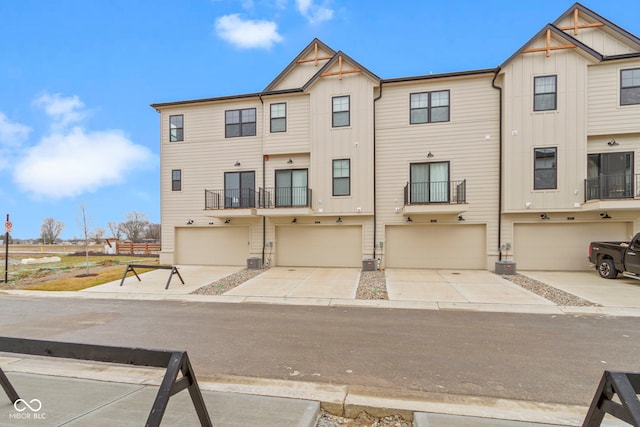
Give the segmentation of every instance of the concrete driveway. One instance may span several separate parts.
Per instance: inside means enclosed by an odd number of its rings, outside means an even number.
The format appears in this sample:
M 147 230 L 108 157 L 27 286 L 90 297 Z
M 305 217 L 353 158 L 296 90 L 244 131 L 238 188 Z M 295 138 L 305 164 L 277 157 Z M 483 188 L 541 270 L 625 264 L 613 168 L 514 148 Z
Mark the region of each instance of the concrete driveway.
M 533 305 L 553 305 L 553 303 L 512 283 L 505 279 L 488 271 L 478 270 L 433 270 L 411 269 L 386 269 L 388 295 L 390 300 L 425 301 L 444 303 L 506 304 Z
M 261 274 L 229 291 L 223 295 L 228 296 L 270 297 L 349 299 L 354 299 L 356 294 L 361 270 L 357 268 L 324 268 L 302 267 L 272 267 Z
M 607 279 L 601 278 L 595 270 L 593 271 L 559 272 L 557 271 L 520 271 L 521 274 L 582 298 L 606 307 L 640 308 L 640 280 L 629 278 L 619 275 L 617 279 Z

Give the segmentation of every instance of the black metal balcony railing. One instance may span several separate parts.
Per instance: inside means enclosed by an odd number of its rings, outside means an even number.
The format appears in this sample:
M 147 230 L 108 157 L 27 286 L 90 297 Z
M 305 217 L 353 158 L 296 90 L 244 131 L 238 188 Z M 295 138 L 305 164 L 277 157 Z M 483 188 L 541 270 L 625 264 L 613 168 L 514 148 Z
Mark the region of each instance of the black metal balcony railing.
M 250 188 L 244 188 L 242 189 L 210 190 L 205 190 L 205 209 L 211 209 L 213 210 L 220 209 L 255 208 L 258 197 L 258 192 Z
M 312 195 L 312 190 L 305 186 L 301 187 L 281 187 L 260 189 L 260 200 L 259 204 L 261 208 L 272 208 L 295 207 L 311 207 Z
M 466 179 L 459 181 L 445 181 L 423 182 L 415 182 L 407 183 L 404 189 L 404 205 L 445 204 L 461 204 L 466 203 Z
M 640 175 L 625 174 L 621 175 L 603 175 L 593 178 L 589 178 L 585 180 L 585 201 L 594 200 L 629 199 L 634 198 L 636 191 L 639 187 Z

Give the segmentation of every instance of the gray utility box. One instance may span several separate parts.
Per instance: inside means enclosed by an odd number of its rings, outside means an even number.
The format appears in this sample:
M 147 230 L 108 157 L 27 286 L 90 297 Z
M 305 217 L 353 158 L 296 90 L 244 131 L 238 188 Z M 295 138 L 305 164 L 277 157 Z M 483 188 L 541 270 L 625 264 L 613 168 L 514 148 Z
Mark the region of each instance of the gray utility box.
M 251 257 L 247 259 L 247 269 L 250 270 L 258 270 L 262 268 L 262 262 L 261 258 L 257 257 Z
M 362 261 L 362 271 L 376 271 L 377 269 L 377 263 L 376 259 L 372 258 L 367 258 Z
M 512 275 L 516 274 L 516 263 L 512 261 L 497 261 L 495 264 L 495 274 L 504 275 Z

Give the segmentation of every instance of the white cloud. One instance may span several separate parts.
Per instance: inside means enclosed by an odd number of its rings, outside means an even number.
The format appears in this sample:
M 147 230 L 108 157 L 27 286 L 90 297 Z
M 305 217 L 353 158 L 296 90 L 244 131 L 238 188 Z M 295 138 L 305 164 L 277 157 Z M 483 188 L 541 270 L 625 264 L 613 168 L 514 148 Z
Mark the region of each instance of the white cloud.
M 239 14 L 232 14 L 223 16 L 217 19 L 215 25 L 215 29 L 218 36 L 239 48 L 271 48 L 274 43 L 282 42 L 283 38 L 277 31 L 277 26 L 275 22 L 267 21 L 243 20 Z
M 53 199 L 77 196 L 86 192 L 92 192 L 102 187 L 123 182 L 127 172 L 152 159 L 152 154 L 147 148 L 133 143 L 120 131 L 115 130 L 101 131 L 86 131 L 78 126 L 64 133 L 53 133 L 43 138 L 39 144 L 28 149 L 25 156 L 16 164 L 13 176 L 16 183 L 24 190 L 34 195 Z
M 314 4 L 313 0 L 295 0 L 298 11 L 304 16 L 305 16 L 310 23 L 317 23 L 329 20 L 333 18 L 334 11 L 326 6 L 327 2 L 325 0 L 322 5 Z
M 0 170 L 5 169 L 11 164 L 12 157 L 15 155 L 15 151 L 18 150 L 27 139 L 31 131 L 31 128 L 25 125 L 16 122 L 12 122 L 4 113 L 0 112 Z
M 50 128 L 47 134 L 41 138 L 37 144 L 23 150 L 18 159 L 13 162 L 13 178 L 20 188 L 36 196 L 54 199 L 77 196 L 84 193 L 95 191 L 102 187 L 123 182 L 125 175 L 131 170 L 153 159 L 153 155 L 148 148 L 133 143 L 119 130 L 96 131 L 84 129 L 79 123 L 87 116 L 84 104 L 77 96 L 65 97 L 59 94 L 44 94 L 34 101 L 34 105 L 42 107 L 51 120 Z M 3 116 L 0 116 L 0 129 L 2 128 Z M 23 128 L 22 135 L 26 132 Z
M 57 93 L 53 95 L 46 93 L 34 101 L 35 105 L 43 107 L 45 111 L 53 120 L 52 128 L 64 128 L 73 123 L 79 122 L 85 118 L 87 114 L 83 109 L 85 104 L 76 96 L 64 97 Z

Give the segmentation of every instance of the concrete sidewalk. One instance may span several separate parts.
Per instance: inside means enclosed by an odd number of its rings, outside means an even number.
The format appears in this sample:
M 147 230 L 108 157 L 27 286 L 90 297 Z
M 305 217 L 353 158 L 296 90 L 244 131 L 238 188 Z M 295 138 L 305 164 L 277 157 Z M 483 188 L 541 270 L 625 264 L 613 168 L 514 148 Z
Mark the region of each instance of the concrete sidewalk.
M 222 378 L 217 382 L 198 380 L 210 416 L 215 426 L 315 427 L 322 407 L 327 412 L 354 418 L 363 411 L 375 416 L 399 414 L 406 419 L 413 419 L 416 427 L 457 427 L 476 426 L 533 427 L 572 426 L 581 424 L 587 412 L 587 407 L 548 404 L 477 397 L 426 394 L 420 398 L 390 399 L 362 390 L 352 390 L 345 386 L 298 382 L 243 378 Z M 0 399 L 0 426 L 11 425 L 136 426 L 144 425 L 153 404 L 164 370 L 158 369 L 59 359 L 10 357 L 0 357 L 0 364 L 23 401 L 14 406 L 6 399 Z M 184 390 L 171 397 L 161 425 L 174 426 L 200 425 L 188 391 Z M 625 425 L 611 419 L 602 425 L 609 426 Z

